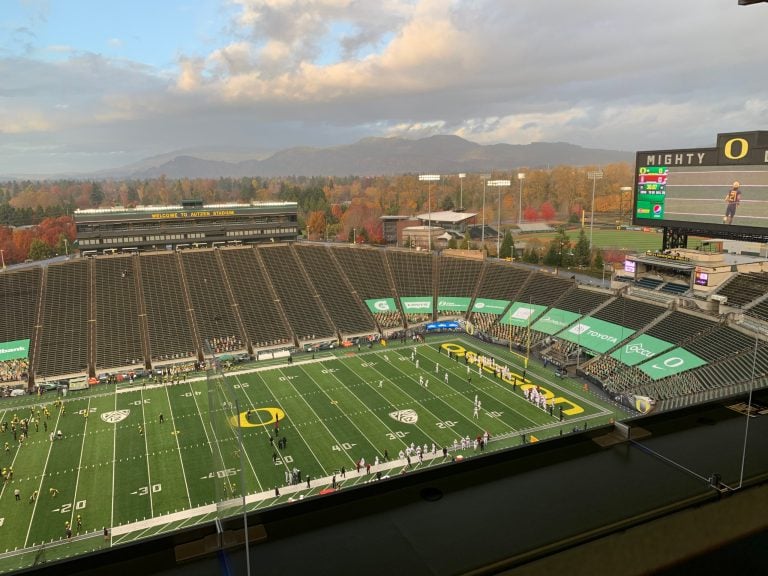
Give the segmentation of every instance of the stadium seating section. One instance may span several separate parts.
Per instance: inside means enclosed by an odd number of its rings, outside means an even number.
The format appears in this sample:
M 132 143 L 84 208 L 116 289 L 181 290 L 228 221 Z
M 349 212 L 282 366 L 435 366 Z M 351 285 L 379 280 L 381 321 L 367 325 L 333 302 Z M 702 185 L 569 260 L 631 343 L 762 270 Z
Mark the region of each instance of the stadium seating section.
M 470 299 L 470 310 L 478 298 L 535 304 L 587 315 L 681 346 L 706 362 L 704 366 L 654 381 L 636 366 L 627 366 L 609 355 L 622 343 L 603 354 L 585 351 L 577 344 L 525 327 L 500 324 L 503 313 L 461 313 L 483 334 L 547 356 L 560 365 L 573 364 L 611 393 L 649 395 L 662 407 L 672 408 L 745 390 L 751 382 L 768 383 L 768 342 L 754 335 L 768 318 L 768 273 L 737 274 L 719 290 L 731 306 L 740 307 L 744 314 L 717 316 L 644 295 L 687 292 L 687 286 L 640 279 L 648 290 L 604 290 L 513 263 L 467 259 L 415 251 L 296 243 L 109 256 L 71 261 L 0 273 L 0 341 L 30 340 L 29 363 L 0 363 L 0 382 L 8 382 L 29 370 L 37 380 L 98 373 L 125 368 L 202 360 L 207 354 L 283 350 L 313 342 L 329 341 L 406 327 L 439 317 L 438 311 L 403 317 L 400 297 L 458 297 Z M 393 299 L 396 309 L 371 314 L 365 300 Z

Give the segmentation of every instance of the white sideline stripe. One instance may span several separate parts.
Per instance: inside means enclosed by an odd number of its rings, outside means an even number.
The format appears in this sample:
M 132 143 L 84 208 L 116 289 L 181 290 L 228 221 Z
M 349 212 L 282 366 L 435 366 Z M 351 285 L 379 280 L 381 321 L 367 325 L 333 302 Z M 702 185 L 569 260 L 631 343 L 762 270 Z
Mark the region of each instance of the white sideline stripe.
M 184 520 L 197 516 L 217 513 L 218 507 L 215 503 L 159 516 L 132 523 L 114 527 L 112 531 L 112 538 L 138 531 L 144 531 L 149 528 Z M 353 470 L 347 472 L 347 479 L 342 479 L 337 473 L 336 477 L 338 485 L 342 485 L 346 480 L 352 479 L 375 478 L 375 471 L 381 471 L 407 467 L 407 461 L 397 459 L 387 462 L 383 462 L 377 466 L 371 466 L 372 474 L 366 474 L 361 470 L 359 474 Z M 251 504 L 263 501 L 275 499 L 274 490 L 270 490 L 246 496 L 246 504 Z M 306 481 L 299 484 L 279 487 L 281 496 L 307 491 Z M 311 491 L 316 490 L 319 486 L 330 487 L 332 483 L 332 476 L 328 476 L 311 480 L 312 487 Z M 242 506 L 242 497 L 222 502 L 229 508 Z M 442 450 L 434 454 L 425 455 L 424 460 L 443 459 Z M 418 467 L 418 458 L 412 457 L 412 468 Z

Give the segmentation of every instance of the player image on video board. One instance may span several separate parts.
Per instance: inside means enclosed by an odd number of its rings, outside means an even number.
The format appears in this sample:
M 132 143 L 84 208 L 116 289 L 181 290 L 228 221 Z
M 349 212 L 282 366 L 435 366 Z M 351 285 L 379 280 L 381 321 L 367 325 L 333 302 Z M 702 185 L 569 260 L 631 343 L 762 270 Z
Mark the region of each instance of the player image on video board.
M 751 227 L 768 227 L 768 166 L 734 167 L 716 166 L 711 167 L 671 167 L 668 173 L 666 191 L 664 202 L 664 219 L 691 222 L 734 224 Z

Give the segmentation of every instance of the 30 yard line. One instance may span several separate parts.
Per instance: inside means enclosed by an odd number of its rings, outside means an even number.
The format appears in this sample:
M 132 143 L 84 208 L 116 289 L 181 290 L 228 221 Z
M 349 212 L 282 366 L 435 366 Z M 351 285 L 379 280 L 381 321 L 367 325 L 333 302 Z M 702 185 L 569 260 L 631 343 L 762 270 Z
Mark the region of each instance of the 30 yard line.
M 351 389 L 348 389 L 358 400 L 361 403 L 378 419 L 379 419 L 390 432 L 394 434 L 394 430 L 382 419 L 377 415 L 366 405 L 364 401 L 357 396 Z M 425 429 L 418 425 L 414 425 L 420 431 L 436 445 L 440 445 L 442 443 L 436 441 Z M 375 391 L 386 403 L 392 406 L 392 403 L 384 395 L 371 385 L 370 384 L 371 389 Z M 360 376 L 351 366 L 351 363 L 342 364 L 347 368 L 356 376 L 360 377 L 365 383 L 365 379 Z M 404 440 L 406 439 L 398 437 L 395 433 L 395 437 L 401 441 L 405 447 L 409 444 Z M 379 370 L 373 367 L 370 368 L 383 376 Z M 397 390 L 402 390 L 398 385 Z M 391 381 L 387 377 L 388 382 Z
M 178 431 L 176 427 L 170 395 L 168 391 L 168 386 L 164 386 L 165 389 L 169 407 L 171 419 L 175 434 L 174 434 L 177 446 L 177 449 L 186 491 L 187 492 L 189 507 L 192 508 L 192 502 L 182 456 L 178 435 Z M 150 487 L 151 489 L 151 482 Z
M 149 456 L 146 425 L 144 403 L 143 390 L 140 389 L 142 414 L 142 428 L 145 447 L 145 457 L 147 468 L 148 480 L 148 493 L 150 501 L 150 513 L 151 517 L 154 517 L 152 490 L 151 474 L 149 460 Z

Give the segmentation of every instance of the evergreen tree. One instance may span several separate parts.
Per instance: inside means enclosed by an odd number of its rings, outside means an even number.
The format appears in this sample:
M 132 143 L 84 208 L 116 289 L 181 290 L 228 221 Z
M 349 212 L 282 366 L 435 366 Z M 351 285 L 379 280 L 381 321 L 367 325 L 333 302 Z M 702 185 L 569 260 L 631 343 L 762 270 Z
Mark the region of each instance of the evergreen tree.
M 28 257 L 33 260 L 43 260 L 51 257 L 54 255 L 53 250 L 48 244 L 39 239 L 36 238 L 31 241 Z
M 514 254 L 514 240 L 510 230 L 507 230 L 505 234 L 500 248 L 499 258 L 511 258 Z
M 580 229 L 579 237 L 574 250 L 576 264 L 580 266 L 589 266 L 591 258 L 589 242 L 584 228 Z

